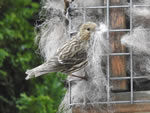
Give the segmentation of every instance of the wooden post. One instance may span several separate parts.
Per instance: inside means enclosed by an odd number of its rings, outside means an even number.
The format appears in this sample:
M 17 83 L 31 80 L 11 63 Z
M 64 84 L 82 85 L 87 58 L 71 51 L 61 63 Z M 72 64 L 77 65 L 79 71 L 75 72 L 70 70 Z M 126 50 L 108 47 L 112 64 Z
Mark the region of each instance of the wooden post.
M 110 59 L 111 75 L 114 77 L 126 77 L 127 73 L 126 75 L 126 57 L 124 56 L 111 56 Z M 126 28 L 126 24 L 125 13 L 123 8 L 110 8 L 110 25 L 111 29 L 124 29 Z M 126 48 L 123 45 L 122 46 L 120 41 L 121 37 L 126 33 L 122 32 L 111 32 L 110 35 L 110 42 L 112 53 L 124 53 L 126 52 Z M 126 90 L 128 89 L 127 85 L 127 81 L 125 80 L 119 80 L 111 82 L 113 83 L 113 90 L 120 90 L 118 91 L 122 90 Z M 121 5 L 121 0 L 110 0 L 110 4 L 113 5 Z
M 88 107 L 84 108 L 76 107 L 78 108 L 74 108 L 72 109 L 73 113 L 110 113 L 110 110 L 108 109 L 103 109 L 104 110 L 93 108 L 95 107 L 91 108 L 93 107 Z M 104 107 L 105 108 L 106 108 L 107 105 L 103 105 Z M 84 105 L 80 106 L 83 107 L 84 107 Z M 101 104 L 100 109 L 102 106 Z

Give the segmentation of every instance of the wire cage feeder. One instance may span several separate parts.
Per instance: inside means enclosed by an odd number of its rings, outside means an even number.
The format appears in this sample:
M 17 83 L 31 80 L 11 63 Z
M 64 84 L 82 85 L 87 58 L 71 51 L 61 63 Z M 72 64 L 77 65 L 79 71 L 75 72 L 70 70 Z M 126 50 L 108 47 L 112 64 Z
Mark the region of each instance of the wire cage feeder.
M 125 104 L 130 105 L 125 107 L 127 107 L 132 106 L 128 109 L 132 109 L 132 107 L 135 104 L 141 103 L 145 105 L 143 106 L 146 106 L 145 103 L 150 103 L 150 94 L 148 94 L 148 91 L 136 91 L 134 88 L 134 80 L 143 79 L 147 78 L 147 76 L 134 76 L 134 66 L 133 68 L 134 57 L 132 48 L 129 48 L 131 49 L 127 51 L 115 52 L 110 52 L 106 55 L 107 59 L 107 67 L 106 65 L 107 71 L 106 70 L 107 80 L 107 89 L 106 87 L 107 93 L 107 98 L 105 102 L 103 101 L 104 102 L 87 103 L 90 104 L 116 104 L 120 105 L 120 106 Z M 113 5 L 111 4 L 111 0 L 106 0 L 105 3 L 105 5 L 101 6 L 82 7 L 77 7 L 74 9 L 81 9 L 83 14 L 83 23 L 87 22 L 86 21 L 86 12 L 87 10 L 98 9 L 104 9 L 105 11 L 105 16 L 107 28 L 107 39 L 110 45 L 110 40 L 112 33 L 116 33 L 115 34 L 119 33 L 123 33 L 127 32 L 132 33 L 133 31 L 133 16 L 132 9 L 136 7 L 150 7 L 150 5 L 134 5 L 132 0 L 129 1 L 129 4 L 124 5 Z M 127 28 L 116 28 L 114 29 L 110 27 L 110 24 L 112 20 L 110 19 L 111 15 L 111 10 L 115 9 L 127 9 L 130 11 L 129 16 L 129 27 Z M 117 56 L 121 57 L 123 56 L 128 57 L 129 61 L 130 72 L 129 72 L 127 77 L 127 75 L 119 76 L 112 76 L 111 68 L 112 64 L 112 57 L 116 57 Z M 77 104 L 81 105 L 84 103 L 73 103 L 71 99 L 71 82 L 69 82 L 69 91 L 70 91 L 69 95 L 69 99 L 70 107 Z M 111 84 L 111 81 L 113 85 L 117 84 L 119 86 L 119 90 L 115 91 L 112 92 Z M 75 33 L 71 31 L 72 21 L 70 17 L 69 18 L 69 33 L 71 34 Z M 114 95 L 118 98 L 113 99 L 110 97 L 113 95 Z M 74 8 L 71 7 L 71 4 L 69 8 L 73 10 Z M 122 87 L 123 89 L 123 90 L 121 89 Z M 129 85 L 126 84 L 128 83 Z M 116 0 L 112 0 L 114 1 Z

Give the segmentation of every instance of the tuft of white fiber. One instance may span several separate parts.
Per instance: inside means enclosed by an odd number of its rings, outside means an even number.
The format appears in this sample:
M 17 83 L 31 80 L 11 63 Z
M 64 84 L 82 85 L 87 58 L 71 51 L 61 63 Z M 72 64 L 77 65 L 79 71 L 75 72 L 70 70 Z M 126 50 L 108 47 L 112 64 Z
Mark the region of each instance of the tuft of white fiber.
M 45 61 L 48 61 L 55 54 L 56 50 L 64 44 L 69 38 L 67 31 L 66 24 L 66 18 L 64 14 L 64 1 L 62 0 L 43 0 L 42 3 L 42 9 L 40 13 L 41 21 L 43 21 L 43 23 L 37 26 L 37 29 L 39 29 L 39 32 L 37 32 L 36 42 L 38 43 L 39 47 L 40 53 L 44 58 Z
M 126 34 L 123 36 L 121 41 L 123 45 L 124 45 L 129 48 L 132 48 L 133 52 L 133 66 L 134 76 L 148 76 L 146 77 L 150 78 L 150 37 L 150 9 L 147 7 L 134 7 L 137 5 L 150 5 L 150 1 L 148 0 L 137 0 L 139 1 L 134 0 L 133 5 L 133 11 L 132 9 L 133 17 L 133 32 Z M 148 80 L 149 79 L 137 79 L 139 80 L 134 80 L 139 86 Z M 129 69 L 128 71 L 130 71 Z

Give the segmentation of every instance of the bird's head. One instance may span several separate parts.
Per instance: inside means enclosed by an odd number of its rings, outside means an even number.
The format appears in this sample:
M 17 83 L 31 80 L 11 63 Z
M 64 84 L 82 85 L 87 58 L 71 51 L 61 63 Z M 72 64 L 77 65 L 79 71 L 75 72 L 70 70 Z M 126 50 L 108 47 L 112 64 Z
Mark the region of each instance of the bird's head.
M 84 24 L 80 27 L 80 33 L 79 33 L 81 40 L 89 40 L 90 38 L 91 33 L 93 33 L 96 29 L 97 25 L 93 22 L 88 22 Z

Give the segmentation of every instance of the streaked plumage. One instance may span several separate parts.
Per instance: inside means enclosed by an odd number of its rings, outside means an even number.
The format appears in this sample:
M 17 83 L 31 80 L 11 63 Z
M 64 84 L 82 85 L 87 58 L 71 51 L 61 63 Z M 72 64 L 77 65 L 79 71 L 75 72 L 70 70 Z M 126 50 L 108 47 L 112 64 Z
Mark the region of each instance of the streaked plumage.
M 60 48 L 58 50 L 52 59 L 37 67 L 33 69 L 25 71 L 27 72 L 25 73 L 29 75 L 25 78 L 27 79 L 34 78 L 32 77 L 37 77 L 44 74 L 51 72 L 62 72 L 70 75 L 71 74 L 74 72 L 79 70 L 83 68 L 87 65 L 88 61 L 87 60 L 87 51 L 89 43 L 91 33 L 95 31 L 96 25 L 96 24 L 92 22 L 90 22 L 83 24 L 80 28 L 80 29 L 79 33 L 70 40 Z

